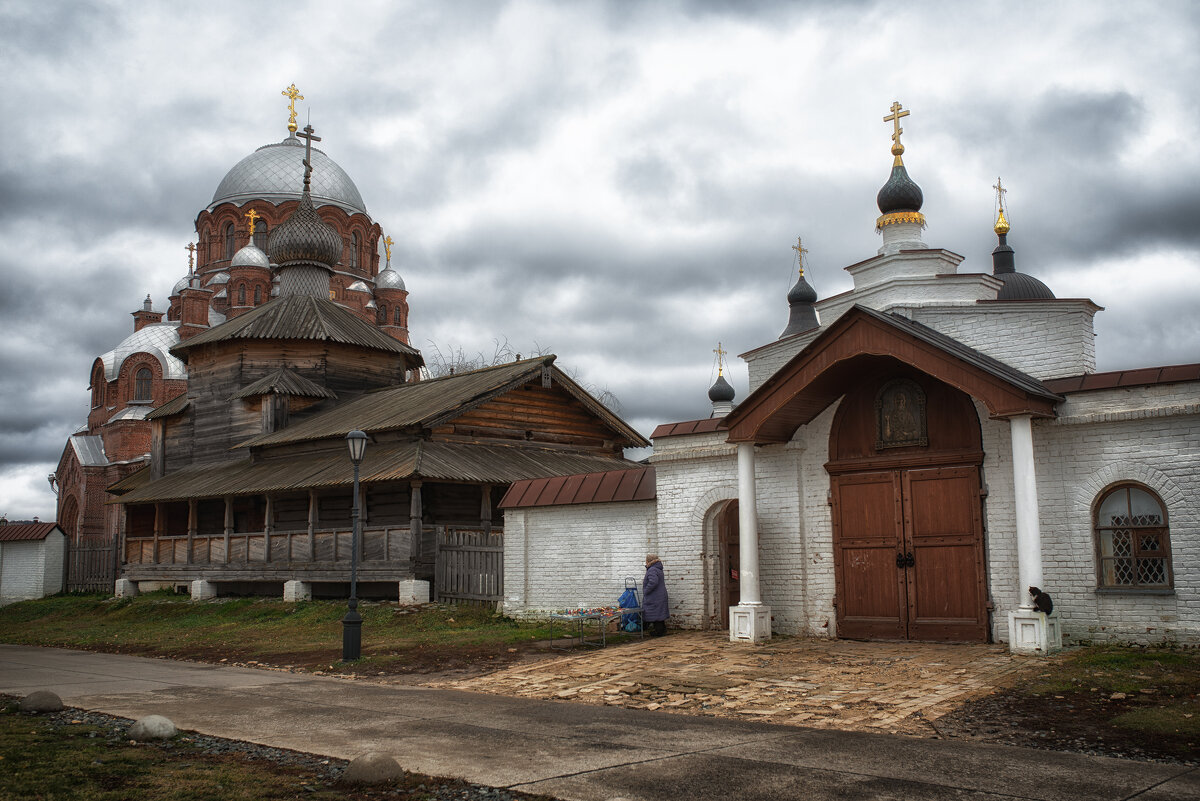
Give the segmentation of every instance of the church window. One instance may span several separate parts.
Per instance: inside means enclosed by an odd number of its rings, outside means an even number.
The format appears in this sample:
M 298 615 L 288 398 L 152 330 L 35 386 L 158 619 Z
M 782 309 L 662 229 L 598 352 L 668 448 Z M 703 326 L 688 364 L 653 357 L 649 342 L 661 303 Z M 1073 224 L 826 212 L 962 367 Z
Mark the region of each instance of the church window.
M 394 309 L 394 325 L 398 326 L 402 326 L 402 310 L 400 306 L 396 306 Z
M 259 219 L 255 222 L 253 240 L 254 245 L 261 250 L 265 251 L 267 244 L 267 225 L 264 220 Z
M 152 400 L 153 375 L 150 369 L 143 367 L 138 370 L 135 375 L 134 390 L 134 401 L 148 401 Z
M 359 256 L 360 240 L 357 232 L 351 234 L 351 242 L 349 258 L 349 266 L 355 268 L 359 266 Z
M 255 286 L 254 291 L 254 303 L 257 307 L 262 301 L 262 286 Z
M 381 304 L 377 312 L 377 320 L 378 324 L 382 325 L 386 325 L 388 320 L 387 313 L 387 307 Z
M 92 408 L 98 408 L 104 405 L 105 399 L 105 383 L 103 370 L 98 368 L 93 375 L 92 384 Z
M 1170 589 L 1173 583 L 1171 565 L 1169 533 L 1165 508 L 1160 498 L 1145 487 L 1128 484 L 1110 489 L 1098 500 L 1095 523 L 1099 568 L 1099 587 L 1114 589 Z
M 227 223 L 224 229 L 225 247 L 225 259 L 232 259 L 236 251 L 235 228 L 233 223 Z
M 246 288 L 245 284 L 241 284 L 238 289 L 238 306 L 246 306 Z

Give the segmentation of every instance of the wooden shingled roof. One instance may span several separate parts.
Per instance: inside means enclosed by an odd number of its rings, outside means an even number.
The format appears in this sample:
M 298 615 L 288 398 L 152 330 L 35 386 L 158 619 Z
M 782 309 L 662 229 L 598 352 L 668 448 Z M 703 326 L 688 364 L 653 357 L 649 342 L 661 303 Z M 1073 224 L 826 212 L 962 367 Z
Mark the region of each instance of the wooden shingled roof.
M 324 398 L 337 398 L 335 393 L 298 374 L 287 368 L 280 368 L 261 379 L 252 383 L 233 395 L 232 399 L 249 398 L 273 393 L 292 396 Z
M 190 402 L 185 391 L 146 414 L 146 420 L 151 420 L 169 417 L 183 412 L 189 407 Z
M 552 364 L 556 356 L 548 355 L 458 374 L 409 383 L 369 392 L 272 433 L 260 435 L 244 442 L 238 447 L 256 447 L 343 437 L 355 428 L 370 433 L 417 427 L 429 428 L 443 423 L 493 398 L 533 380 L 540 380 L 544 371 L 549 373 L 550 380 L 565 390 L 608 426 L 626 447 L 645 447 L 651 443 Z
M 413 478 L 507 484 L 529 478 L 629 467 L 635 464 L 618 458 L 548 448 L 412 440 L 368 445 L 359 471 L 362 483 L 408 480 Z M 267 459 L 239 459 L 213 465 L 183 469 L 149 483 L 147 467 L 108 488 L 123 503 L 167 502 L 198 498 L 290 492 L 318 488 L 351 485 L 354 470 L 343 445 L 336 448 L 314 453 Z
M 312 340 L 333 342 L 410 356 L 417 366 L 424 363 L 419 351 L 401 342 L 327 298 L 298 295 L 288 295 L 274 300 L 179 343 L 170 348 L 172 354 L 186 361 L 188 351 L 196 346 L 239 340 Z
M 499 504 L 499 508 L 515 508 L 654 500 L 656 496 L 655 468 L 651 466 L 640 465 L 632 468 L 572 475 L 555 476 L 517 481 L 510 486 Z

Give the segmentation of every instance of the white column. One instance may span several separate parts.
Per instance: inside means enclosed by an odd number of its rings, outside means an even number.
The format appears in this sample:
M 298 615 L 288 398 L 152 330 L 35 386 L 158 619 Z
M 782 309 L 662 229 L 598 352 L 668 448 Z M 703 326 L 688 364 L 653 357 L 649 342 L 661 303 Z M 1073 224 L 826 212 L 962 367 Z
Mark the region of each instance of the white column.
M 740 605 L 759 605 L 761 601 L 759 582 L 759 569 L 754 447 L 754 443 L 738 443 L 739 530 L 739 575 Z
M 739 531 L 739 579 L 740 603 L 729 610 L 730 641 L 755 643 L 771 638 L 770 608 L 761 603 L 759 576 L 759 552 L 758 543 L 754 443 L 738 443 Z
M 1018 415 L 1009 419 L 1010 426 L 1014 481 L 1015 519 L 1017 539 L 1019 590 L 1023 608 L 1032 608 L 1032 599 L 1028 592 L 1030 586 L 1043 587 L 1041 539 L 1031 421 L 1030 415 Z
M 1013 463 L 1015 520 L 1018 562 L 1018 597 L 1022 599 L 1019 607 L 1008 613 L 1010 651 L 1045 655 L 1061 648 L 1061 631 L 1057 613 L 1049 616 L 1034 609 L 1028 588 L 1032 586 L 1044 588 L 1042 556 L 1036 475 L 1030 415 L 1018 415 L 1009 419 Z

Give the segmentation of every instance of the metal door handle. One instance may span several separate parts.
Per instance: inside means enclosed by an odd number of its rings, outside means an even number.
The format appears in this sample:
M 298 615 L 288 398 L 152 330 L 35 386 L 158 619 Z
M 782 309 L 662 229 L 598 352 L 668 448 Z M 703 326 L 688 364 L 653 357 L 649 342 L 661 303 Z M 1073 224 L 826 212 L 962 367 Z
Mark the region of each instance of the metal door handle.
M 905 567 L 913 567 L 915 564 L 915 560 L 914 555 L 910 550 L 905 556 Z
M 906 566 L 906 561 L 905 556 L 903 552 L 898 552 L 896 558 L 896 565 L 898 569 L 902 569 Z

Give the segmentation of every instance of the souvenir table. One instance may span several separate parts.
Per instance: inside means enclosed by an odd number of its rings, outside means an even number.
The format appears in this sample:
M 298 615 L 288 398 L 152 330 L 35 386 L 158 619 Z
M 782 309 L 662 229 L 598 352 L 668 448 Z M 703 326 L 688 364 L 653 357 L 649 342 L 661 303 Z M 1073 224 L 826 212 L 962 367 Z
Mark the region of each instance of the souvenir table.
M 609 625 L 615 621 L 619 622 L 627 613 L 637 615 L 639 637 L 644 637 L 644 624 L 641 607 L 624 608 L 613 606 L 605 607 L 564 609 L 550 614 L 550 641 L 552 649 L 564 649 L 573 646 L 576 638 L 581 646 L 602 647 L 606 646 L 606 636 Z M 556 646 L 555 627 L 556 622 L 565 626 L 569 634 L 573 629 L 576 634 L 570 634 L 570 645 Z M 589 630 L 594 624 L 596 631 L 589 636 Z

